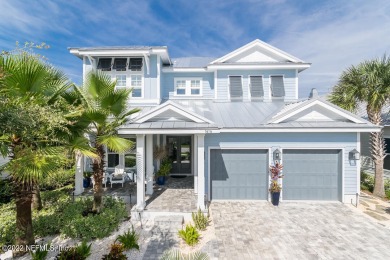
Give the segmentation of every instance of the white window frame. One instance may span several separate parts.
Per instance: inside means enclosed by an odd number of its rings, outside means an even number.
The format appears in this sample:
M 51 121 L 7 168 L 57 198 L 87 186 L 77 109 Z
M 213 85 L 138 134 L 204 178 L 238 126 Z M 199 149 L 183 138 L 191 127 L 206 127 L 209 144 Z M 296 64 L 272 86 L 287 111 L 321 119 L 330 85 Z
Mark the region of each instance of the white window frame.
M 135 97 L 132 95 L 131 94 L 131 98 L 138 99 L 144 98 L 144 78 L 142 74 L 140 73 L 135 74 L 134 72 L 134 74 L 130 74 L 129 79 L 130 77 L 129 84 L 130 88 L 135 89 L 141 89 L 141 96 L 139 97 Z M 141 79 L 141 84 L 139 87 L 138 85 L 136 86 L 133 85 L 133 77 L 136 77 L 134 76 L 139 76 Z
M 203 96 L 203 85 L 202 78 L 200 77 L 193 77 L 189 78 L 185 77 L 177 77 L 179 78 L 174 78 L 174 96 L 177 97 L 187 97 L 192 96 L 196 97 Z M 177 94 L 177 85 L 178 81 L 185 81 L 185 94 Z M 191 94 L 192 89 L 191 86 L 191 81 L 199 81 L 199 94 Z
M 127 87 L 127 75 L 122 73 L 123 74 L 116 74 L 115 76 L 116 84 L 115 89 L 126 89 Z M 125 81 L 124 83 L 126 84 L 122 85 L 118 85 L 118 82 L 124 81 L 122 80 L 124 79 L 120 80 L 116 79 L 119 77 L 123 77 L 123 76 L 125 77 Z

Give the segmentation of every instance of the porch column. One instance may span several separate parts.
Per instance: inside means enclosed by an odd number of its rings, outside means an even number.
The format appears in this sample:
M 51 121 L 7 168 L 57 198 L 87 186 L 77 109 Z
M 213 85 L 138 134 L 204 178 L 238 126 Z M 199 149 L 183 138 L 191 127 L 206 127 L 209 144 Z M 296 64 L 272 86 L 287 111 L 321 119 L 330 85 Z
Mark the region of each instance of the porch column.
M 136 136 L 137 156 L 136 154 L 137 162 L 137 208 L 138 210 L 142 210 L 144 209 L 146 204 L 145 201 L 145 170 L 144 166 L 145 144 L 145 134 L 141 134 Z
M 194 191 L 196 195 L 198 192 L 198 164 L 197 166 L 198 158 L 198 148 L 197 139 L 198 141 L 197 135 L 194 135 L 194 150 L 193 148 L 194 154 L 193 160 L 194 170 Z
M 147 180 L 146 194 L 151 195 L 153 194 L 153 174 L 154 170 L 153 161 L 153 135 L 151 134 L 147 135 L 146 136 L 146 169 L 147 177 L 146 182 Z
M 204 160 L 204 138 L 205 134 L 197 134 L 196 136 L 197 142 L 197 163 L 198 183 L 198 198 L 197 207 L 204 211 L 205 207 L 205 181 Z
M 84 157 L 81 153 L 77 152 L 76 155 L 76 164 L 75 183 L 75 189 L 74 191 L 75 195 L 79 195 L 80 194 L 84 191 L 83 186 L 83 181 L 84 163 Z

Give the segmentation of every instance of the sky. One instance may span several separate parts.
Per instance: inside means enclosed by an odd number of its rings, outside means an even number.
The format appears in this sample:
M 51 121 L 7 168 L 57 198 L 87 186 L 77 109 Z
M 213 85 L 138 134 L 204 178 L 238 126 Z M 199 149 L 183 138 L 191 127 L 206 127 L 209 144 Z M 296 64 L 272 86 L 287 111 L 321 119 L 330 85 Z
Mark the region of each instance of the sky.
M 326 94 L 335 85 L 342 71 L 365 60 L 379 58 L 386 54 L 390 54 L 390 1 L 386 0 L 236 0 L 117 0 L 110 1 L 95 0 L 0 0 L 0 50 L 14 50 L 16 41 L 40 43 L 44 42 L 50 45 L 50 49 L 41 52 L 51 63 L 65 72 L 77 84 L 81 84 L 82 62 L 67 51 L 69 47 L 116 46 L 140 45 L 167 46 L 171 58 L 190 56 L 220 57 L 256 39 L 264 41 L 307 62 L 312 63 L 312 67 L 299 74 L 299 97 L 307 97 L 311 88 L 317 88 L 320 94 Z

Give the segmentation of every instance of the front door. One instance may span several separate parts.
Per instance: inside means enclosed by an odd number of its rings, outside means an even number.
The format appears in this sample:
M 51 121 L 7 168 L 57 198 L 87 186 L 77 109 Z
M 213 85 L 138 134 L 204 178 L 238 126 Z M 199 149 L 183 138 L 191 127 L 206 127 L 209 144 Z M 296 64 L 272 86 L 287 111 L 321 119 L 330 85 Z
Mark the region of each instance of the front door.
M 191 174 L 191 150 L 192 152 L 191 143 L 191 136 L 167 136 L 168 155 L 170 160 L 172 161 L 172 168 L 171 173 L 178 174 Z

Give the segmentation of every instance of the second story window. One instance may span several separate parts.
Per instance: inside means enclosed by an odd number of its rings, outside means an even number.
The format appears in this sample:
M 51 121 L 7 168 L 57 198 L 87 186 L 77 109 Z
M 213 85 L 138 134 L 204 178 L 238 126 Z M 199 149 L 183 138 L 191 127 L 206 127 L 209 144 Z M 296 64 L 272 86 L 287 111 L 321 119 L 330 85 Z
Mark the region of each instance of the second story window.
M 229 76 L 229 83 L 230 99 L 233 100 L 242 100 L 243 96 L 242 81 L 242 77 L 240 76 Z
M 116 75 L 116 88 L 119 89 L 126 88 L 126 75 Z
M 140 98 L 143 97 L 142 85 L 142 75 L 131 75 L 131 88 L 133 88 L 132 93 L 132 97 L 136 97 Z
M 141 71 L 142 69 L 143 64 L 142 60 L 144 59 L 140 58 L 130 58 L 129 61 L 129 69 L 132 71 Z
M 99 58 L 97 69 L 99 69 L 103 71 L 111 71 L 111 63 L 112 59 L 110 58 Z
M 174 95 L 177 96 L 201 96 L 202 94 L 202 87 L 201 89 L 202 84 L 202 80 L 199 78 L 177 78 L 174 80 L 175 84 L 175 90 Z
M 258 99 L 263 97 L 264 96 L 263 85 L 263 81 L 262 76 L 250 76 L 250 95 L 252 99 Z
M 285 90 L 283 76 L 271 76 L 271 94 L 273 98 L 280 98 L 285 96 Z
M 114 60 L 113 69 L 115 69 L 117 71 L 126 71 L 127 59 L 128 58 L 115 58 Z

